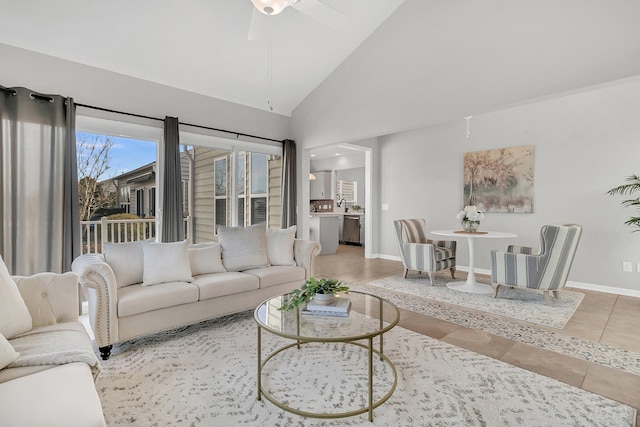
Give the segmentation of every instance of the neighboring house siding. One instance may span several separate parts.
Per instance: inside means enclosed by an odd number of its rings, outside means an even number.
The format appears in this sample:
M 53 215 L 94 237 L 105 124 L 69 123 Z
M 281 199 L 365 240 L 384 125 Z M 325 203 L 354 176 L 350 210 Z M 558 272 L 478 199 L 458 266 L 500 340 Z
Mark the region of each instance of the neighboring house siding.
M 278 156 L 273 160 L 269 160 L 268 165 L 269 170 L 268 193 L 268 227 L 277 229 L 281 227 L 281 196 L 282 174 L 282 156 Z
M 214 200 L 214 175 L 213 164 L 214 158 L 228 153 L 223 150 L 217 150 L 206 148 L 194 148 L 195 161 L 194 188 L 193 239 L 194 243 L 217 240 L 215 233 Z

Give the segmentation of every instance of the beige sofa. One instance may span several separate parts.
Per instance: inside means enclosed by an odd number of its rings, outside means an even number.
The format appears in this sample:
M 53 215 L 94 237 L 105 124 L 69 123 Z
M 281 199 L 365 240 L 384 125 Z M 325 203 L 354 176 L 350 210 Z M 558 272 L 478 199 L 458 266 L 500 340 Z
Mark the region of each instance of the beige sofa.
M 295 239 L 295 227 L 284 230 L 265 230 L 264 225 L 243 228 L 219 227 L 219 241 L 189 246 L 188 242 L 164 243 L 137 242 L 106 245 L 103 254 L 89 254 L 78 257 L 71 267 L 79 276 L 79 282 L 88 289 L 90 321 L 103 359 L 108 359 L 114 343 L 254 308 L 262 301 L 296 288 L 313 275 L 315 257 L 320 251 L 319 243 L 307 240 Z
M 78 287 L 77 276 L 72 273 L 59 274 L 43 273 L 28 277 L 12 277 L 20 293 L 8 288 L 6 280 L 0 284 L 2 299 L 2 317 L 11 311 L 9 322 L 3 321 L 0 356 L 4 361 L 0 366 L 10 363 L 0 371 L 0 424 L 15 427 L 23 426 L 78 427 L 104 426 L 105 422 L 100 401 L 94 383 L 94 376 L 100 371 L 100 364 L 84 326 L 78 322 Z M 5 273 L 0 281 L 8 278 L 4 264 L 1 265 Z M 13 299 L 12 306 L 6 306 L 8 299 Z

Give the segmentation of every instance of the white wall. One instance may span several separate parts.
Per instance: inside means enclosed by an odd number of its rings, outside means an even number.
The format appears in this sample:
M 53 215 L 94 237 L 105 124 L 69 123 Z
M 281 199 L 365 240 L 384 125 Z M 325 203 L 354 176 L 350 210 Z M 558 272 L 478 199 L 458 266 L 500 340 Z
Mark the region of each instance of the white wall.
M 563 0 L 516 1 L 494 0 L 473 1 L 465 0 L 407 0 L 293 112 L 295 139 L 308 147 L 356 140 L 446 122 L 454 118 L 494 111 L 519 102 L 640 74 L 640 2 L 625 0 Z
M 485 230 L 506 231 L 518 234 L 518 239 L 477 241 L 476 264 L 477 268 L 490 269 L 490 249 L 505 249 L 509 243 L 538 246 L 540 227 L 545 224 L 577 223 L 584 225 L 584 232 L 569 280 L 640 291 L 640 272 L 622 273 L 622 261 L 632 261 L 635 268 L 640 259 L 640 233 L 634 233 L 622 223 L 637 211 L 620 206 L 621 198 L 608 196 L 606 191 L 622 183 L 627 176 L 640 173 L 640 78 L 585 92 L 477 116 L 471 118 L 471 137 L 466 139 L 466 124 L 463 118 L 441 125 L 379 137 L 382 162 L 379 169 L 381 203 L 389 204 L 389 211 L 380 211 L 380 241 L 376 250 L 379 254 L 398 256 L 397 244 L 392 222 L 399 218 L 422 217 L 427 219 L 429 229 L 455 229 L 460 227 L 454 215 L 463 207 L 463 156 L 464 152 L 530 144 L 535 145 L 534 214 L 488 214 L 480 227 Z M 461 239 L 458 264 L 468 264 L 466 242 Z
M 23 86 L 42 93 L 58 94 L 74 98 L 75 102 L 105 108 L 160 118 L 167 116 L 176 116 L 182 122 L 224 129 L 281 140 L 291 137 L 290 118 L 283 116 L 182 90 L 115 73 L 3 44 L 0 44 L 0 86 Z

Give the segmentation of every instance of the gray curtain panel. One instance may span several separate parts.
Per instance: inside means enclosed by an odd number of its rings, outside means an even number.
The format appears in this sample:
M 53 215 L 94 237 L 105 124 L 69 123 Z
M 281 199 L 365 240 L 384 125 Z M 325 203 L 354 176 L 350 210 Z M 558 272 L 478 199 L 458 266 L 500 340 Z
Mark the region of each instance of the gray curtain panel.
M 179 136 L 179 122 L 177 118 L 173 117 L 166 117 L 164 124 L 164 156 L 163 197 L 161 232 L 161 238 L 163 242 L 171 242 L 184 240 L 184 225 L 182 207 L 182 189 Z
M 282 228 L 286 228 L 297 223 L 296 212 L 296 148 L 294 140 L 283 140 L 283 147 L 282 182 L 282 207 L 281 224 Z
M 8 88 L 0 86 L 0 252 L 11 274 L 28 275 L 44 271 L 59 272 L 68 271 L 74 258 L 80 254 L 80 229 L 78 209 L 76 149 L 75 140 L 75 108 L 73 100 L 56 95 L 43 95 L 25 88 Z

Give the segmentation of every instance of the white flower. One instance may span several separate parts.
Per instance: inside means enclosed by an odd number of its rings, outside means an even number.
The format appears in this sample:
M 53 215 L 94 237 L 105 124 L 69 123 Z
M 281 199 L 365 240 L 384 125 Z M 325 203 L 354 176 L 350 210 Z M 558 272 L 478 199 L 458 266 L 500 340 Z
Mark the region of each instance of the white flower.
M 464 223 L 467 222 L 479 222 L 485 218 L 484 214 L 476 209 L 475 206 L 466 206 L 464 210 L 460 211 L 456 216 L 458 220 Z

